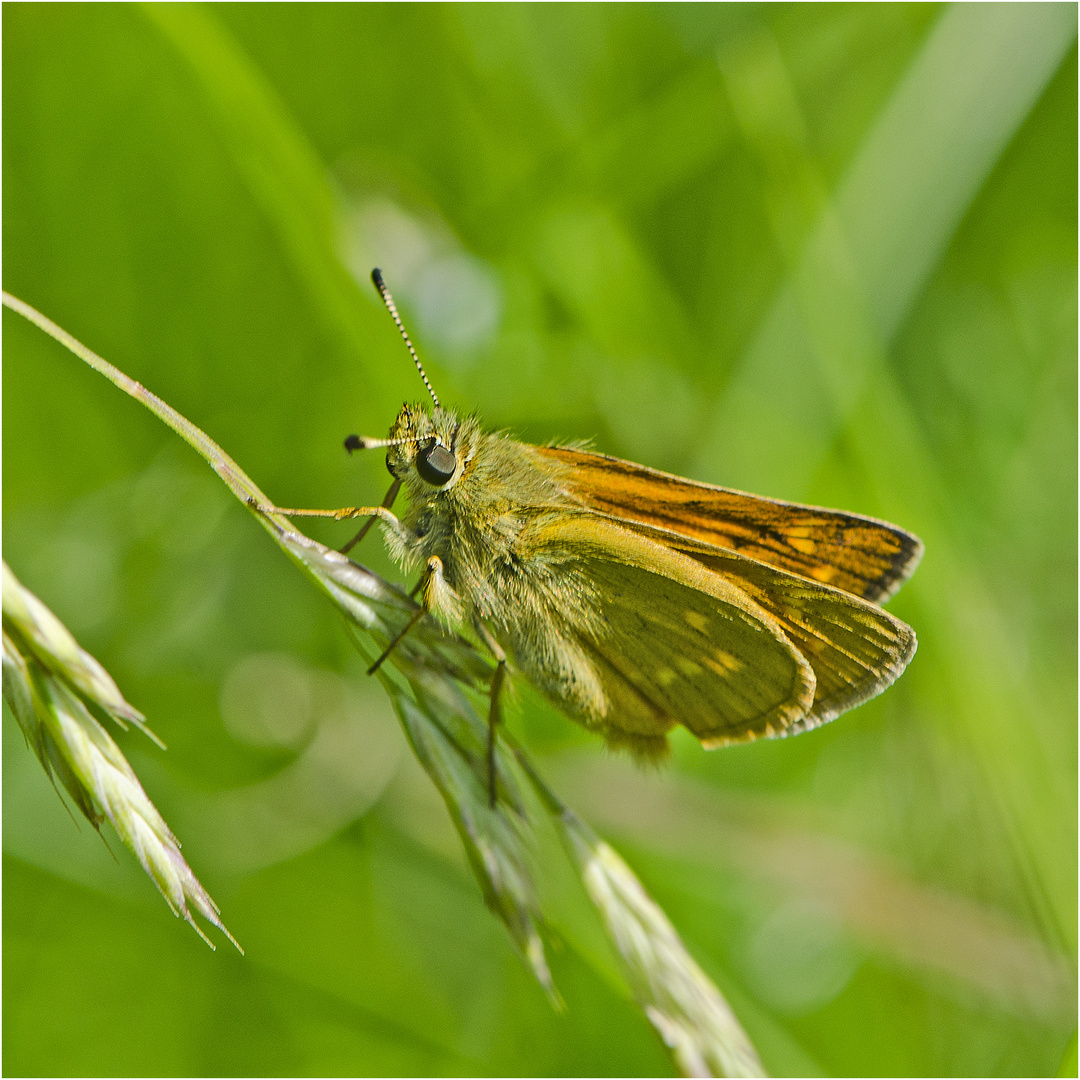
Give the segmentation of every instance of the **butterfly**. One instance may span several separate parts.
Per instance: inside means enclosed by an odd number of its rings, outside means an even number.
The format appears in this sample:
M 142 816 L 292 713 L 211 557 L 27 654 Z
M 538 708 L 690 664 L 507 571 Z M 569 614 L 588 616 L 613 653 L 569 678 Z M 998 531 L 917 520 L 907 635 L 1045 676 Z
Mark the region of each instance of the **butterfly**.
M 615 746 L 649 759 L 668 752 L 667 733 L 681 724 L 709 748 L 765 737 L 786 736 L 818 726 L 881 693 L 902 673 L 917 649 L 915 631 L 880 606 L 910 577 L 924 552 L 920 539 L 897 526 L 865 516 L 757 496 L 683 478 L 577 447 L 535 446 L 483 430 L 478 419 L 440 406 L 378 269 L 371 276 L 409 348 L 434 404 L 404 404 L 385 439 L 349 436 L 347 449 L 385 448 L 393 483 L 381 506 L 281 513 L 371 519 L 344 551 L 380 519 L 391 555 L 407 570 L 420 565 L 419 611 L 371 668 L 376 669 L 419 618 L 430 615 L 452 630 L 472 631 L 497 660 L 490 691 L 489 777 L 494 802 L 494 742 L 505 675 L 512 666 L 568 715 Z M 408 503 L 400 518 L 391 509 L 403 489 Z

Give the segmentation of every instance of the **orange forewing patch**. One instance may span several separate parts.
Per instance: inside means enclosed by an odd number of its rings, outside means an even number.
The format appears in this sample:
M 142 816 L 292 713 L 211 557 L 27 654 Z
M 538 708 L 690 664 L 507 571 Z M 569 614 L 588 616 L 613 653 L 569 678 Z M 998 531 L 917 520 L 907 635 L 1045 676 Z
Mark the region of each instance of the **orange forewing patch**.
M 588 508 L 620 518 L 627 526 L 637 522 L 712 544 L 874 602 L 887 600 L 914 571 L 924 550 L 920 539 L 892 524 L 866 517 L 834 510 L 780 501 L 689 480 L 608 456 L 575 449 L 540 447 L 538 452 L 570 466 L 564 480 L 568 491 Z

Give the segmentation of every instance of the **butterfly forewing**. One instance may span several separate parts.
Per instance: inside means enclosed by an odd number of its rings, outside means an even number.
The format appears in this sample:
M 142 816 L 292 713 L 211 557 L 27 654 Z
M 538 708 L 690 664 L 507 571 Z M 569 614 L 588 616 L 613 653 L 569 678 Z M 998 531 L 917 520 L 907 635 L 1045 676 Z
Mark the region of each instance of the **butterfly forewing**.
M 622 519 L 668 530 L 738 553 L 872 601 L 883 601 L 893 594 L 914 570 L 922 554 L 922 544 L 915 536 L 887 522 L 834 510 L 783 502 L 688 480 L 608 456 L 575 449 L 544 447 L 537 450 L 570 466 L 565 478 L 566 489 L 588 507 Z

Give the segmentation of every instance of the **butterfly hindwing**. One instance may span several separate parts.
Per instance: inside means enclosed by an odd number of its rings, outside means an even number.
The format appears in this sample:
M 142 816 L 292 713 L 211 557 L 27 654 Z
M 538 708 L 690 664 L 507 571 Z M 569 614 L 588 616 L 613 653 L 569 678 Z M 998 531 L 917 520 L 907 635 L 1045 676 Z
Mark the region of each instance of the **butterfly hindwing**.
M 732 582 L 777 619 L 789 639 L 813 667 L 817 681 L 813 708 L 789 733 L 817 726 L 877 695 L 897 679 L 914 654 L 917 642 L 913 629 L 877 605 L 729 551 L 669 534 L 668 543 Z
M 572 557 L 600 600 L 597 626 L 577 629 L 578 642 L 590 661 L 605 695 L 605 712 L 587 722 L 603 731 L 610 742 L 654 753 L 673 724 L 682 723 L 708 747 L 781 733 L 804 721 L 812 706 L 816 684 L 812 667 L 788 638 L 778 620 L 727 579 L 696 560 L 597 515 L 578 514 L 547 522 L 528 537 L 536 552 L 554 551 Z

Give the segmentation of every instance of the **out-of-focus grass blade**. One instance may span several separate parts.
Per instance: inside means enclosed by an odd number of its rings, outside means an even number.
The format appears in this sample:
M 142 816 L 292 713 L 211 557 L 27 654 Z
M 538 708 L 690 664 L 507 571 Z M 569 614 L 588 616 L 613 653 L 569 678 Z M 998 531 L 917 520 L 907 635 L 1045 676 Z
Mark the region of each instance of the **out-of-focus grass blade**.
M 146 4 L 139 7 L 188 64 L 240 174 L 279 237 L 327 330 L 346 347 L 350 356 L 364 355 L 366 343 L 387 329 L 369 305 L 359 303 L 358 289 L 336 254 L 334 234 L 334 197 L 324 166 L 271 87 L 235 43 L 209 7 L 173 4 Z M 380 398 L 386 379 L 384 371 L 375 364 L 364 370 L 370 394 Z
M 694 475 L 718 477 L 735 486 L 796 498 L 805 491 L 844 416 L 855 406 L 883 345 L 892 337 L 998 158 L 1077 38 L 1076 10 L 1068 4 L 1037 5 L 957 5 L 945 10 L 862 146 L 822 220 L 731 379 L 709 430 L 714 432 L 699 455 Z M 833 365 L 844 368 L 842 381 L 829 375 Z
M 1047 934 L 1059 948 L 1075 952 L 1075 862 L 1062 854 L 1075 848 L 1067 780 L 1032 735 L 1044 720 L 1016 677 L 1007 634 L 986 587 L 960 557 L 949 522 L 950 497 L 910 407 L 884 362 L 885 348 L 993 166 L 1076 38 L 1075 9 L 1065 5 L 982 7 L 963 4 L 944 13 L 876 123 L 832 201 L 826 203 L 800 257 L 726 391 L 713 428 L 717 434 L 696 467 L 701 475 L 791 498 L 801 498 L 836 435 L 842 428 L 872 481 L 893 493 L 886 513 L 922 534 L 930 554 L 913 585 L 931 624 L 945 629 L 952 707 L 994 790 L 1024 877 Z
M 868 396 L 847 430 L 853 446 L 875 480 L 890 490 L 897 518 L 916 525 L 930 553 L 912 587 L 928 625 L 936 627 L 947 648 L 940 653 L 947 672 L 937 681 L 946 694 L 947 707 L 974 750 L 1001 812 L 1032 902 L 1049 940 L 1057 947 L 1076 956 L 1076 855 L 1074 766 L 1052 752 L 1041 731 L 1048 721 L 1025 684 L 1008 624 L 986 584 L 961 557 L 940 508 L 948 506 L 948 490 L 939 475 L 918 424 L 899 386 L 883 371 L 877 376 L 875 393 Z
M 663 784 L 627 770 L 621 762 L 585 760 L 569 763 L 558 775 L 560 785 L 593 821 L 670 858 L 682 857 L 719 868 L 737 867 L 747 881 L 756 881 L 834 914 L 856 941 L 889 962 L 951 983 L 959 1000 L 979 999 L 1006 1014 L 1027 1016 L 1042 1024 L 1059 1028 L 1077 1014 L 1076 976 L 1071 959 L 1006 912 L 937 885 L 929 888 L 906 870 L 871 850 L 808 827 L 816 812 L 812 802 L 793 802 L 725 793 L 684 779 L 666 778 Z
M 1078 1071 L 1078 1042 L 1077 1033 L 1074 1032 L 1056 1075 L 1059 1077 L 1072 1077 L 1077 1075 Z

